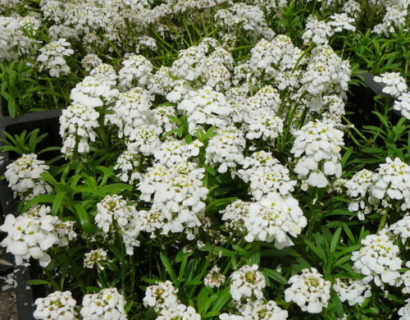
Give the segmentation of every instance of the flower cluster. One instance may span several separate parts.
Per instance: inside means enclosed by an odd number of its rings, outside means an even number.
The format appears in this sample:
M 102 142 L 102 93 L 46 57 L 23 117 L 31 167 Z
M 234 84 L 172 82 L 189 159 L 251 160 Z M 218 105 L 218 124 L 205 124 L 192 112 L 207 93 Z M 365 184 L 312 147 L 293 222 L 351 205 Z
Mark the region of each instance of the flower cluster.
M 119 230 L 125 245 L 127 254 L 132 255 L 134 249 L 132 248 L 139 246 L 140 243 L 138 239 L 139 233 L 143 229 L 142 222 L 135 207 L 128 204 L 121 196 L 115 195 L 107 195 L 102 201 L 97 204 L 97 214 L 95 218 L 96 225 L 106 234 L 110 234 L 110 229 L 117 229 Z
M 221 286 L 224 282 L 225 281 L 225 277 L 224 275 L 220 273 L 220 268 L 216 265 L 215 265 L 204 278 L 204 282 L 205 286 L 212 288 L 217 288 Z
M 51 77 L 60 77 L 60 75 L 65 75 L 70 73 L 70 68 L 64 58 L 64 57 L 73 55 L 74 51 L 72 50 L 69 42 L 62 38 L 56 41 L 51 42 L 40 49 L 41 54 L 37 58 L 37 60 L 40 64 L 40 70 L 45 69 L 49 71 Z
M 266 285 L 264 276 L 258 269 L 258 265 L 245 265 L 238 270 L 232 273 L 230 277 L 231 281 L 230 292 L 233 299 L 238 301 L 245 300 L 253 301 L 257 300 L 261 300 L 263 297 L 263 290 Z
M 325 122 L 316 120 L 317 121 L 310 121 L 294 134 L 296 138 L 291 151 L 297 160 L 296 166 L 294 170 L 300 179 L 303 179 L 306 184 L 305 188 L 311 186 L 321 188 L 325 187 L 330 183 L 327 177 L 331 176 L 340 177 L 342 172 L 340 161 L 340 151 L 343 144 L 343 132 L 338 129 L 335 123 L 329 121 Z
M 157 319 L 165 320 L 180 319 L 185 319 L 200 320 L 201 318 L 200 316 L 193 307 L 187 306 L 181 303 L 180 302 L 177 296 L 177 291 L 169 280 L 165 282 L 160 282 L 155 285 L 147 287 L 144 299 L 143 300 L 145 307 L 150 307 L 154 309 L 159 315 Z
M 56 319 L 74 320 L 78 319 L 76 315 L 76 301 L 72 297 L 71 291 L 60 292 L 62 291 L 56 291 L 43 298 L 39 298 L 35 300 L 36 309 L 33 314 L 34 318 L 40 320 L 58 320 Z
M 103 249 L 100 248 L 95 250 L 91 250 L 91 251 L 86 253 L 84 259 L 84 266 L 85 268 L 92 269 L 96 266 L 98 270 L 102 270 L 104 269 L 104 265 L 107 261 L 107 251 Z
M 74 104 L 63 110 L 60 120 L 60 135 L 62 136 L 64 143 L 61 152 L 67 156 L 71 155 L 76 151 L 79 153 L 86 153 L 90 151 L 89 141 L 94 142 L 96 139 L 96 134 L 95 129 L 99 126 L 98 121 L 99 113 L 91 107 L 79 104 Z
M 378 234 L 369 235 L 361 241 L 362 247 L 359 251 L 354 251 L 351 258 L 354 263 L 353 267 L 355 271 L 359 272 L 366 277 L 362 280 L 366 283 L 369 283 L 372 279 L 377 286 L 382 287 L 386 284 L 393 286 L 398 286 L 400 283 L 400 274 L 398 271 L 401 267 L 402 261 L 398 255 L 399 254 L 399 250 L 398 246 L 394 244 L 387 232 L 383 231 Z
M 329 281 L 324 280 L 322 275 L 314 268 L 303 269 L 301 274 L 292 276 L 288 281 L 291 286 L 285 290 L 285 300 L 288 302 L 294 302 L 304 311 L 310 313 L 320 313 L 327 305 L 330 298 L 330 289 L 331 285 Z
M 120 294 L 116 288 L 107 288 L 109 289 L 104 289 L 97 293 L 93 294 L 88 294 L 84 296 L 82 303 L 82 307 L 80 313 L 83 320 L 109 319 L 116 320 L 127 320 L 127 316 L 124 308 L 125 306 L 125 301 L 124 297 Z
M 0 244 L 1 246 L 6 248 L 6 251 L 14 255 L 15 259 L 17 265 L 21 265 L 29 262 L 30 258 L 37 259 L 42 267 L 46 267 L 51 262 L 51 257 L 47 254 L 47 250 L 54 246 L 67 246 L 69 241 L 77 237 L 73 229 L 74 221 L 62 221 L 56 216 L 49 215 L 51 209 L 46 206 L 34 206 L 22 215 L 16 217 L 11 214 L 6 216 L 4 224 L 0 227 L 0 231 L 7 233 L 6 237 Z
M 202 179 L 204 176 L 204 168 L 198 168 L 195 163 L 187 161 L 175 164 L 168 167 L 160 163 L 156 164 L 152 167 L 148 168 L 141 181 L 138 185 L 138 189 L 141 193 L 140 199 L 144 201 L 152 203 L 152 212 L 159 212 L 162 217 L 161 233 L 166 234 L 179 232 L 183 232 L 185 228 L 192 228 L 199 227 L 201 223 L 200 219 L 205 207 L 204 201 L 209 190 L 202 186 Z
M 366 298 L 369 298 L 371 295 L 371 288 L 369 284 L 367 284 L 360 280 L 355 280 L 349 279 L 347 283 L 337 277 L 334 284 L 333 283 L 333 288 L 336 292 L 342 302 L 347 301 L 350 306 L 357 305 L 362 305 Z
M 14 195 L 24 199 L 30 199 L 38 195 L 50 193 L 52 190 L 51 186 L 41 178 L 41 175 L 47 171 L 50 167 L 43 161 L 38 159 L 36 154 L 25 154 L 8 165 L 4 174 L 10 188 L 14 191 Z

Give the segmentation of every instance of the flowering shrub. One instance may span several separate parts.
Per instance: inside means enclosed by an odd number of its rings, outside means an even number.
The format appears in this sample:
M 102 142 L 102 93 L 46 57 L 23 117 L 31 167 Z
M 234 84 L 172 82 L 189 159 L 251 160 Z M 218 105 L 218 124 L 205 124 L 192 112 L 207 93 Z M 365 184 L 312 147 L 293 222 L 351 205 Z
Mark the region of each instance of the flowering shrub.
M 14 25 L 15 38 L 3 33 L 9 51 L 0 56 L 0 60 L 21 59 L 52 87 L 57 83 L 60 91 L 46 91 L 55 101 L 64 100 L 58 131 L 63 142 L 56 159 L 46 154 L 56 148 L 39 149 L 41 140 L 36 134 L 8 135 L 2 150 L 13 158 L 4 175 L 19 204 L 19 215 L 7 215 L 0 229 L 5 236 L 0 245 L 15 257 L 16 266 L 41 264 L 42 272 L 30 284 L 47 284 L 46 295 L 35 300 L 34 319 L 206 319 L 235 320 L 302 319 L 368 319 L 380 317 L 410 319 L 410 261 L 408 252 L 410 196 L 410 113 L 407 71 L 393 64 L 404 59 L 398 52 L 388 63 L 392 65 L 379 68 L 376 54 L 370 59 L 348 44 L 369 39 L 382 42 L 405 33 L 408 1 L 303 1 L 183 1 L 118 0 L 40 1 L 38 8 L 29 1 L 4 1 L 2 20 Z M 364 107 L 354 98 L 354 85 L 359 85 L 358 69 L 364 61 L 377 71 L 373 81 L 381 86 L 381 94 Z M 360 110 L 374 108 L 360 121 L 356 121 Z M 373 14 L 369 21 L 363 21 L 367 9 Z M 355 32 L 363 32 L 363 38 L 355 38 Z

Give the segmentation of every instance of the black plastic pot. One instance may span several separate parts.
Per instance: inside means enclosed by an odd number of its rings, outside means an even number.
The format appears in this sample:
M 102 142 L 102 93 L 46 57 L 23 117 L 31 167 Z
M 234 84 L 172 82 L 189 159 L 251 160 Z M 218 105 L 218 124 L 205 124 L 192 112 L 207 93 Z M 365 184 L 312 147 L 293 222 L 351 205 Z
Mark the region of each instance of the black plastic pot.
M 61 142 L 58 130 L 59 126 L 58 120 L 62 110 L 51 110 L 47 111 L 26 114 L 14 119 L 7 117 L 0 118 L 0 138 L 4 140 L 4 136 L 5 131 L 11 134 L 19 134 L 26 130 L 29 132 L 37 128 L 41 129 L 41 133 L 48 133 L 47 138 L 38 146 L 41 148 L 52 146 L 61 145 Z M 16 290 L 17 308 L 18 320 L 30 320 L 34 319 L 32 315 L 33 313 L 33 294 L 31 288 L 26 284 L 30 277 L 30 268 L 17 268 L 16 276 L 17 284 Z M 8 186 L 6 180 L 1 180 L 0 183 L 0 224 L 2 224 L 5 216 L 9 214 L 17 215 L 17 204 L 13 196 L 13 192 Z M 9 162 L 17 158 L 18 155 L 8 152 L 1 154 L 0 165 L 0 175 L 3 175 Z M 2 266 L 0 272 L 5 274 L 11 272 L 15 267 Z M 0 257 L 2 260 L 13 262 L 14 258 L 7 254 Z

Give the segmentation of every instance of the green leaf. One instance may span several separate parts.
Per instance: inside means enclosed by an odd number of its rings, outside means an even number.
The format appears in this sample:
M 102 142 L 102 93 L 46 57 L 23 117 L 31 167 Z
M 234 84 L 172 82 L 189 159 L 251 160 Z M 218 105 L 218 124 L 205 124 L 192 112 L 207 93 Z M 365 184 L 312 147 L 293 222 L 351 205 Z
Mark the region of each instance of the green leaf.
M 61 192 L 57 194 L 54 199 L 51 212 L 52 215 L 57 215 L 58 211 L 59 210 L 64 199 L 66 195 L 66 192 Z
M 164 252 L 160 252 L 160 258 L 168 274 L 173 282 L 177 282 L 177 277 L 166 254 Z
M 46 285 L 50 286 L 51 284 L 50 282 L 46 280 L 36 279 L 31 279 L 25 282 L 27 283 L 25 284 L 30 285 L 35 285 L 33 286 L 40 285 Z
M 90 216 L 85 209 L 81 203 L 78 203 L 74 205 L 75 212 L 80 223 L 83 228 L 86 232 L 91 233 L 95 230 L 95 228 L 92 223 Z
M 335 252 L 335 250 L 339 242 L 342 229 L 340 226 L 335 232 L 332 238 L 330 246 L 330 252 Z
M 282 284 L 287 284 L 287 279 L 283 277 L 280 273 L 275 270 L 266 268 L 262 269 L 262 271 L 267 277 L 273 280 Z

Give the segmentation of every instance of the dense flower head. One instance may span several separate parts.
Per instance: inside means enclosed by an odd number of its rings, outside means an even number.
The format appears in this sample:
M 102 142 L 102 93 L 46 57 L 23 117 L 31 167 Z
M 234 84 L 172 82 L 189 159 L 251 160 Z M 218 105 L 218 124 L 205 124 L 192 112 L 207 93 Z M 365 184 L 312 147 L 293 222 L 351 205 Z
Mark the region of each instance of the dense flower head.
M 130 184 L 134 184 L 135 182 L 140 180 L 141 176 L 140 167 L 143 162 L 143 156 L 139 154 L 135 154 L 127 150 L 118 156 L 114 169 L 117 171 L 117 175 L 121 181 L 126 182 Z
M 275 301 L 270 300 L 263 303 L 259 301 L 245 305 L 241 313 L 244 317 L 244 319 L 249 320 L 268 320 L 272 319 L 279 320 L 286 320 L 288 317 L 288 312 L 280 308 Z
M 245 265 L 233 273 L 232 273 L 230 277 L 231 281 L 230 292 L 233 299 L 240 301 L 244 299 L 246 300 L 255 301 L 263 299 L 263 290 L 266 285 L 264 276 L 258 269 L 258 265 Z
M 410 119 L 410 92 L 406 92 L 401 94 L 394 103 L 393 108 L 401 113 L 402 116 L 408 119 Z
M 229 169 L 233 169 L 239 164 L 241 164 L 244 158 L 243 153 L 246 145 L 246 141 L 242 131 L 233 126 L 219 129 L 215 131 L 215 136 L 209 140 L 206 150 L 206 163 L 212 164 L 218 166 L 218 173 L 225 173 Z
M 166 234 L 170 232 L 174 233 L 179 232 L 183 232 L 185 228 L 194 228 L 201 225 L 200 217 L 203 213 L 205 206 L 204 201 L 209 190 L 202 186 L 202 179 L 204 176 L 204 168 L 198 168 L 194 162 L 188 161 L 186 162 L 180 162 L 168 167 L 160 163 L 148 168 L 137 188 L 141 191 L 140 199 L 144 201 L 152 203 L 154 209 L 160 212 L 165 222 L 162 228 L 162 233 Z
M 336 292 L 342 302 L 348 302 L 349 306 L 357 305 L 355 304 L 361 305 L 364 303 L 365 299 L 371 297 L 371 288 L 369 284 L 367 284 L 360 280 L 354 280 L 350 279 L 346 282 L 338 278 L 337 278 L 333 284 L 333 288 Z
M 391 204 L 392 201 L 398 201 L 400 205 L 399 208 L 404 211 L 410 208 L 410 166 L 398 158 L 393 159 L 389 158 L 386 158 L 386 162 L 379 165 L 379 167 L 373 176 L 373 185 L 371 192 L 372 196 L 381 201 L 383 206 L 387 206 Z
M 247 233 L 245 240 L 249 242 L 258 241 L 274 242 L 275 246 L 280 249 L 294 244 L 289 236 L 297 237 L 306 225 L 307 221 L 299 205 L 297 200 L 290 196 L 284 197 L 277 193 L 270 193 L 265 197 L 254 203 L 251 203 L 249 207 L 249 214 L 244 218 L 244 223 Z
M 382 231 L 378 234 L 373 234 L 369 235 L 361 241 L 362 247 L 359 251 L 354 251 L 351 258 L 354 263 L 353 267 L 355 271 L 361 273 L 366 277 L 362 280 L 367 283 L 373 280 L 377 286 L 382 287 L 386 284 L 393 286 L 396 286 L 400 284 L 400 275 L 398 271 L 401 267 L 402 261 L 399 256 L 399 250 L 398 246 L 394 244 L 387 232 Z
M 45 69 L 49 70 L 50 76 L 54 77 L 58 77 L 70 73 L 70 68 L 63 57 L 70 56 L 75 52 L 71 48 L 70 43 L 66 41 L 67 40 L 63 38 L 56 41 L 51 42 L 40 49 L 41 54 L 37 57 L 37 61 L 40 62 L 40 70 Z
M 157 162 L 165 165 L 169 167 L 173 165 L 178 163 L 185 162 L 190 158 L 195 157 L 199 155 L 200 149 L 203 145 L 203 143 L 197 140 L 196 140 L 189 144 L 182 140 L 172 139 L 172 138 L 163 142 L 160 146 L 154 153 L 154 157 L 157 161 Z
M 107 288 L 109 289 L 104 289 L 97 293 L 93 294 L 86 294 L 83 299 L 82 303 L 82 307 L 80 313 L 83 320 L 102 320 L 106 319 L 119 320 L 127 320 L 127 316 L 124 308 L 125 306 L 125 301 L 124 296 L 120 294 L 116 288 Z
M 374 79 L 375 82 L 382 83 L 384 86 L 383 90 L 382 88 L 383 93 L 391 95 L 396 98 L 402 96 L 400 95 L 406 92 L 408 88 L 405 80 L 400 74 L 400 73 L 391 72 L 389 73 L 384 73 L 379 76 L 375 76 Z
M 341 158 L 340 151 L 343 144 L 343 132 L 336 127 L 336 124 L 331 121 L 324 122 L 317 120 L 315 121 L 310 121 L 299 130 L 294 133 L 296 138 L 291 151 L 297 160 L 296 166 L 294 170 L 298 175 L 299 178 L 304 180 L 308 185 L 321 188 L 325 187 L 330 183 L 327 177 L 331 176 L 340 177 L 342 173 L 340 161 Z
M 134 248 L 140 245 L 140 241 L 138 239 L 139 234 L 143 227 L 142 222 L 135 207 L 128 204 L 128 202 L 118 195 L 107 195 L 102 201 L 97 204 L 97 214 L 95 217 L 95 221 L 97 225 L 104 233 L 109 234 L 112 229 L 118 228 L 122 236 L 126 249 L 127 254 L 132 255 Z
M 291 286 L 285 290 L 285 300 L 288 302 L 295 302 L 303 311 L 314 314 L 319 313 L 326 307 L 330 298 L 330 289 L 331 285 L 329 281 L 324 280 L 322 275 L 314 268 L 303 269 L 301 274 L 295 275 L 290 278 L 288 282 Z
M 164 309 L 166 310 L 176 305 L 179 301 L 177 296 L 178 290 L 174 288 L 174 287 L 171 281 L 168 280 L 164 282 L 158 282 L 157 284 L 147 287 L 143 301 L 144 307 L 151 307 L 158 312 Z
M 37 195 L 50 193 L 52 190 L 51 186 L 46 182 L 42 180 L 41 175 L 49 170 L 49 166 L 42 160 L 38 159 L 36 154 L 25 154 L 8 165 L 4 174 L 10 188 L 14 191 L 14 195 L 24 199 L 30 199 Z
M 250 202 L 245 202 L 241 200 L 237 200 L 227 206 L 219 212 L 222 214 L 222 220 L 223 220 L 227 230 L 230 232 L 233 232 L 237 234 L 246 234 L 245 221 L 249 214 L 249 210 Z
M 15 14 L 9 17 L 1 15 L 0 18 L 0 61 L 9 61 L 19 57 L 30 52 L 35 46 L 39 42 L 27 35 L 23 30 L 28 27 L 26 23 L 27 22 L 26 18 Z M 36 28 L 36 24 L 32 24 L 30 25 Z
M 123 66 L 119 73 L 119 82 L 122 87 L 129 88 L 133 87 L 134 83 L 139 86 L 143 87 L 147 85 L 153 68 L 151 62 L 141 55 L 132 55 L 122 62 Z
M 242 164 L 242 169 L 238 170 L 237 175 L 246 182 L 250 182 L 250 192 L 255 199 L 258 200 L 270 193 L 278 192 L 282 195 L 287 195 L 293 191 L 297 181 L 292 180 L 289 175 L 289 170 L 285 167 L 269 153 L 265 151 L 257 151 L 250 156 L 245 158 Z
M 99 113 L 94 108 L 78 104 L 74 104 L 63 110 L 60 119 L 60 134 L 63 140 L 63 145 L 61 152 L 67 156 L 71 156 L 75 152 L 82 153 L 86 153 L 90 152 L 90 142 L 94 142 L 97 137 L 95 130 L 99 125 L 98 121 Z
M 225 279 L 225 274 L 224 276 L 221 272 L 220 274 L 220 269 L 216 264 L 207 274 L 204 279 L 204 285 L 211 288 L 217 288 L 221 286 L 224 283 Z
M 373 176 L 375 174 L 371 171 L 366 169 L 362 169 L 354 174 L 353 177 L 345 182 L 344 185 L 346 189 L 346 194 L 351 200 L 348 206 L 349 211 L 358 212 L 358 216 L 360 220 L 364 220 L 366 214 L 371 213 L 373 207 L 369 201 L 373 200 L 368 198 L 370 193 L 373 186 Z
M 183 100 L 178 104 L 177 109 L 182 112 L 185 112 L 188 118 L 189 132 L 190 134 L 194 134 L 198 129 L 205 128 L 202 126 L 209 125 L 218 128 L 224 128 L 230 124 L 230 114 L 232 113 L 232 109 L 229 104 L 224 94 L 215 91 L 208 87 L 205 87 L 200 89 L 188 91 Z
M 107 251 L 101 248 L 98 249 L 89 251 L 85 254 L 84 259 L 84 267 L 90 269 L 94 269 L 92 268 L 97 267 L 97 269 L 102 270 L 104 269 L 104 265 L 107 261 Z
M 319 21 L 318 19 L 313 16 L 309 16 L 307 22 L 304 33 L 302 37 L 305 44 L 312 42 L 317 45 L 322 45 L 328 43 L 328 39 L 332 34 L 332 25 L 327 23 L 323 21 Z
M 400 238 L 403 243 L 405 243 L 410 236 L 410 215 L 406 214 L 403 218 L 390 225 L 389 230 L 391 232 Z
M 398 310 L 399 320 L 405 320 L 409 318 L 410 318 L 410 298 L 405 300 L 406 304 Z
M 30 258 L 37 259 L 42 267 L 46 267 L 51 262 L 51 257 L 47 254 L 47 250 L 54 246 L 67 246 L 69 241 L 75 238 L 76 234 L 73 230 L 74 221 L 61 221 L 58 217 L 50 215 L 50 207 L 42 205 L 38 205 L 31 208 L 26 212 L 21 215 L 16 217 L 11 214 L 6 216 L 4 224 L 0 226 L 0 231 L 7 233 L 0 245 L 6 248 L 6 251 L 14 255 L 15 259 L 16 265 L 20 265 L 29 263 Z
M 60 292 L 62 291 L 56 291 L 43 298 L 39 298 L 35 300 L 35 304 L 36 308 L 33 314 L 34 318 L 40 320 L 74 320 L 78 319 L 76 313 L 75 306 L 76 308 L 76 301 L 72 297 L 71 291 Z

